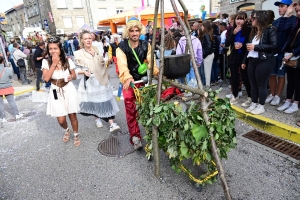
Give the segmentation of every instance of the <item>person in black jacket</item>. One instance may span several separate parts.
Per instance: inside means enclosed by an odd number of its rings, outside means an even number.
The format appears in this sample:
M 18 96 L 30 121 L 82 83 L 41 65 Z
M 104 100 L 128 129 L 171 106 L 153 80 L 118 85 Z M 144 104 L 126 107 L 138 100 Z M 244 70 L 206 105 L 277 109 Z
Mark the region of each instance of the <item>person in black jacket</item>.
M 247 101 L 241 105 L 244 107 L 249 107 L 252 101 L 251 98 L 251 88 L 248 76 L 247 69 L 242 67 L 242 63 L 244 56 L 248 53 L 246 48 L 246 44 L 249 39 L 249 35 L 251 30 L 247 23 L 247 14 L 244 12 L 240 12 L 236 14 L 233 25 L 231 31 L 226 39 L 225 46 L 231 48 L 231 52 L 228 58 L 228 63 L 230 68 L 231 78 L 231 87 L 233 96 L 230 101 L 232 105 L 238 103 L 239 97 L 240 75 L 245 86 L 247 91 L 248 97 Z
M 219 54 L 219 47 L 221 42 L 221 38 L 218 30 L 218 26 L 216 24 L 212 24 L 213 31 L 214 37 L 213 47 L 214 49 L 214 57 L 212 66 L 211 79 L 212 85 L 213 85 L 217 84 L 218 80 L 219 66 L 219 62 L 218 62 L 220 57 Z
M 299 65 L 295 68 L 290 67 L 286 65 L 285 64 L 287 76 L 287 83 L 286 98 L 287 98 L 284 103 L 284 104 L 277 108 L 278 111 L 284 111 L 284 113 L 289 114 L 293 113 L 298 111 L 298 104 L 300 100 L 300 70 Z M 300 5 L 296 3 L 292 3 L 289 7 L 286 14 L 288 17 L 282 20 L 286 20 L 293 15 L 292 14 L 292 13 L 295 9 L 297 16 L 297 25 L 292 31 L 289 37 L 282 50 L 282 52 L 285 52 L 283 60 L 284 62 L 288 62 L 292 57 L 296 57 L 300 56 Z M 296 125 L 300 126 L 300 121 L 298 121 Z
M 247 49 L 249 52 L 247 56 L 249 63 L 247 67 L 247 70 L 251 86 L 251 96 L 252 102 L 250 107 L 246 109 L 246 112 L 250 112 L 253 114 L 261 114 L 265 111 L 264 107 L 265 101 L 267 97 L 267 86 L 268 80 L 272 72 L 275 62 L 275 56 L 277 41 L 277 31 L 275 27 L 269 25 L 268 22 L 267 11 L 257 11 L 253 17 L 252 26 L 252 30 L 249 38 L 251 43 L 247 43 Z M 242 69 L 246 68 L 246 58 L 243 61 Z
M 205 21 L 202 23 L 201 30 L 199 36 L 199 38 L 202 44 L 203 57 L 203 61 L 200 68 L 200 73 L 203 85 L 207 87 L 210 87 L 212 65 L 214 57 L 214 52 L 213 45 L 214 39 L 212 25 L 210 21 Z
M 41 72 L 42 61 L 45 57 L 46 53 L 44 50 L 45 48 L 45 43 L 42 41 L 40 41 L 34 53 L 33 57 L 34 63 L 34 67 L 35 65 L 37 75 L 36 82 L 36 91 L 39 91 L 40 89 L 40 84 L 42 80 L 42 70 Z M 51 84 L 47 85 L 46 84 L 46 88 L 51 86 L 49 85 Z

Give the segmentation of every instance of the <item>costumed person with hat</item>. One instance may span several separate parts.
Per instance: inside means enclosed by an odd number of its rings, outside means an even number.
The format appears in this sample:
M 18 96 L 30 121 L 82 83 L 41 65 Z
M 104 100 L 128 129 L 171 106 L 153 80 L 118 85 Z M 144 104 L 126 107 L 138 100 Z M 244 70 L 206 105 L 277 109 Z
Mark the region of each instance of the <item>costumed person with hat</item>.
M 201 15 L 202 22 L 204 19 L 205 21 L 206 16 L 205 5 L 203 5 L 205 4 L 201 5 L 201 9 L 200 10 L 202 14 Z
M 148 41 L 139 40 L 141 34 L 143 34 L 145 28 L 139 20 L 135 17 L 131 17 L 128 21 L 123 32 L 124 40 L 120 44 L 116 51 L 117 62 L 119 70 L 119 75 L 120 81 L 123 85 L 123 94 L 125 106 L 126 113 L 126 117 L 128 128 L 130 135 L 130 141 L 134 146 L 135 150 L 140 150 L 142 147 L 140 131 L 137 120 L 136 119 L 137 115 L 136 106 L 135 102 L 136 100 L 133 88 L 130 87 L 130 83 L 132 83 L 135 81 L 141 80 L 141 78 L 147 76 L 147 68 L 144 63 L 151 63 L 151 54 L 151 46 Z M 159 70 L 154 61 L 154 75 L 158 74 Z M 143 87 L 145 83 L 139 83 L 134 85 L 138 88 Z M 150 65 L 147 66 L 150 68 Z
M 120 35 L 116 34 L 114 34 L 113 33 L 112 38 L 113 43 L 110 43 L 108 51 L 109 60 L 114 62 L 116 67 L 116 73 L 119 74 L 118 65 L 117 66 L 116 50 L 117 49 L 119 44 L 121 40 Z

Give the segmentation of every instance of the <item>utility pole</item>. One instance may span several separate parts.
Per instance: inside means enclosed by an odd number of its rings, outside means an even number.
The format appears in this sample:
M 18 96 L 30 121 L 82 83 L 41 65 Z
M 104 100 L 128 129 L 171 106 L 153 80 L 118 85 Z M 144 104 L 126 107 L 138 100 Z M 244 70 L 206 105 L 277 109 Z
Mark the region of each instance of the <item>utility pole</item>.
M 90 4 L 90 0 L 86 0 L 86 4 L 87 8 L 88 17 L 90 25 L 90 27 L 94 29 L 93 21 L 91 9 Z

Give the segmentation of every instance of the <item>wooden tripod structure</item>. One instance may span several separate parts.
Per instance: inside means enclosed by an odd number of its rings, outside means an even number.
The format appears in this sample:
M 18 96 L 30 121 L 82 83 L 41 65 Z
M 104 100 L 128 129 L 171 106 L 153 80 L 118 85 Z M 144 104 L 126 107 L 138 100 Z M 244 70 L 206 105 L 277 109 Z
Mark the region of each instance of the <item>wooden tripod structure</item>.
M 201 102 L 201 108 L 203 112 L 203 116 L 206 123 L 208 123 L 209 119 L 207 111 L 212 102 L 207 99 L 208 93 L 202 89 L 203 87 L 197 67 L 195 59 L 195 55 L 192 53 L 190 54 L 192 63 L 195 73 L 198 86 L 198 91 L 186 85 L 183 88 L 183 85 L 174 82 L 167 79 L 163 78 L 164 64 L 164 38 L 165 34 L 164 31 L 161 31 L 161 45 L 159 48 L 160 52 L 160 70 L 158 79 L 157 94 L 157 105 L 161 104 L 160 103 L 162 88 L 162 82 L 165 81 L 173 85 L 190 91 L 195 93 L 200 94 Z M 226 200 L 230 200 L 232 199 L 221 161 L 220 157 L 218 153 L 217 148 L 214 137 L 213 132 L 209 130 L 209 132 L 211 139 L 213 156 L 217 167 L 222 184 Z M 188 11 L 185 6 L 182 0 L 178 0 L 179 4 L 180 4 L 184 11 L 184 21 L 180 18 L 179 12 L 175 3 L 175 0 L 170 0 L 174 11 L 180 24 L 183 28 L 187 41 L 187 47 L 185 51 L 194 52 L 193 50 L 191 38 L 190 34 L 190 26 L 188 22 Z M 160 162 L 158 140 L 158 127 L 152 125 L 152 143 L 153 147 L 154 169 L 154 173 L 156 177 L 160 177 Z M 161 18 L 164 19 L 164 0 L 156 0 L 155 5 L 155 14 L 153 32 L 152 45 L 151 58 L 155 58 L 154 57 L 154 53 L 156 38 L 158 9 L 160 5 Z M 154 61 L 154 59 L 152 59 L 150 65 L 151 63 L 150 77 L 149 84 L 152 84 Z M 161 29 L 164 30 L 164 24 L 162 20 Z

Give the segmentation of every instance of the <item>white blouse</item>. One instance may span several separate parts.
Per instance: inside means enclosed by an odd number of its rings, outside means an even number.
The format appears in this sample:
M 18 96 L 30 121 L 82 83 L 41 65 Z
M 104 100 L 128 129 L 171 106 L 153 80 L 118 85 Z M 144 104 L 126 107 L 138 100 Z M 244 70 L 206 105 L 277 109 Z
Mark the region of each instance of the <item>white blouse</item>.
M 247 58 L 251 57 L 254 58 L 258 58 L 259 56 L 258 57 L 258 52 L 253 50 L 251 50 L 248 54 Z M 253 46 L 254 45 L 258 45 L 259 44 L 259 40 L 257 36 L 255 36 L 252 41 Z

